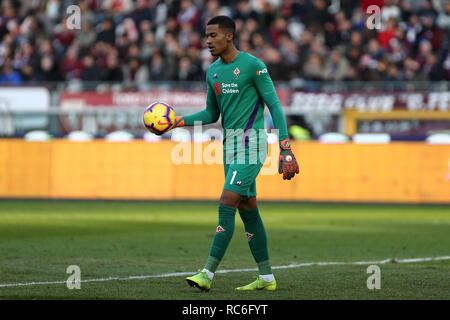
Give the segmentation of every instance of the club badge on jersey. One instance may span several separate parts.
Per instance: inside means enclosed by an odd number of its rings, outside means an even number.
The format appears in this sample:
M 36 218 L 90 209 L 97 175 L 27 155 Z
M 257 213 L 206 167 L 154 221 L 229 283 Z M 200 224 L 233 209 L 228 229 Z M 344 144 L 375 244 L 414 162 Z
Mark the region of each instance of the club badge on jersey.
M 233 73 L 235 77 L 235 79 L 237 79 L 240 73 L 240 70 L 237 68 L 236 68 Z

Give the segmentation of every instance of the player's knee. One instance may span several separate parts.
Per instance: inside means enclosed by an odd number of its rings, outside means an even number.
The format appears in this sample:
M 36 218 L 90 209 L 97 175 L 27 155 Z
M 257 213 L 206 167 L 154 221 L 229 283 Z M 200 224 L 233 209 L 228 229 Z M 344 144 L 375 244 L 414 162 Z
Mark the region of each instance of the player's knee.
M 245 200 L 241 200 L 237 209 L 247 211 L 257 208 L 257 206 L 256 197 L 251 197 Z
M 237 208 L 240 202 L 242 196 L 234 192 L 227 190 L 223 190 L 223 192 L 221 196 L 219 204 L 231 207 Z

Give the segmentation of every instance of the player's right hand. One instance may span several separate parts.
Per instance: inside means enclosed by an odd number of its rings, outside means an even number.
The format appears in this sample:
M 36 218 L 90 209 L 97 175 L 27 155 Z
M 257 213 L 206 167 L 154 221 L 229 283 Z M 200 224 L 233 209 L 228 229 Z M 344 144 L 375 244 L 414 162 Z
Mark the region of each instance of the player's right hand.
M 299 173 L 299 166 L 297 161 L 291 149 L 289 139 L 284 139 L 286 140 L 280 141 L 280 145 L 279 168 L 279 173 L 283 175 L 283 180 L 289 180 Z
M 175 121 L 171 128 L 169 129 L 171 130 L 177 127 L 184 127 L 184 120 L 182 116 L 176 116 Z

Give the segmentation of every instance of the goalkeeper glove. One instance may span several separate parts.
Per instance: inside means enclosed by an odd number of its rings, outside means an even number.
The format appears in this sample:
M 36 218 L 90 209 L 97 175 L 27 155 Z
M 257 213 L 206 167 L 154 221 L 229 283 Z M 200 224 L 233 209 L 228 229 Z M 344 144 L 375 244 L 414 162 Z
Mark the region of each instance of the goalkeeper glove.
M 289 139 L 285 139 L 280 141 L 280 145 L 279 168 L 279 173 L 283 175 L 283 180 L 289 180 L 299 173 L 299 166 L 291 149 Z
M 170 130 L 171 130 L 177 127 L 184 127 L 184 118 L 181 116 L 176 116 L 175 121 L 173 125 Z

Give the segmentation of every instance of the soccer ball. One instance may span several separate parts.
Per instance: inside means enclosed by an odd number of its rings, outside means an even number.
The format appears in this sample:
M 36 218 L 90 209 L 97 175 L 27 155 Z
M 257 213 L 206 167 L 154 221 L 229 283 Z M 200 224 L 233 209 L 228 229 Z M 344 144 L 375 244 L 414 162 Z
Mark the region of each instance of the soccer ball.
M 161 135 L 166 132 L 171 128 L 175 121 L 175 113 L 172 107 L 164 103 L 160 102 L 155 102 L 147 107 L 145 111 L 143 116 L 143 120 L 144 124 L 149 131 L 157 135 Z

